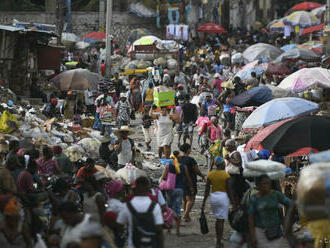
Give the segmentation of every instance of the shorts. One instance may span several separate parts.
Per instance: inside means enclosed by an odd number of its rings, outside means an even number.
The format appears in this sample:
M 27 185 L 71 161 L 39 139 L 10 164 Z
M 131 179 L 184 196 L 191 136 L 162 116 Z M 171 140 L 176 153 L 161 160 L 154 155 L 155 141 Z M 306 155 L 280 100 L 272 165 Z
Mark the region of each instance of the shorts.
M 182 123 L 182 128 L 184 135 L 192 135 L 194 131 L 194 127 L 192 122 L 188 122 L 190 123 Z
M 152 133 L 151 127 L 147 128 L 142 127 L 143 132 L 145 140 L 146 143 L 150 143 L 152 140 L 151 135 L 151 131 Z
M 181 208 L 184 192 L 184 190 L 180 188 L 176 188 L 173 190 L 167 191 L 167 199 L 168 207 L 172 209 L 176 214 L 176 216 L 181 216 Z
M 229 206 L 230 206 L 229 200 L 228 196 L 226 192 L 222 192 L 218 191 L 210 194 L 210 203 L 212 211 L 216 219 L 227 219 L 228 217 Z

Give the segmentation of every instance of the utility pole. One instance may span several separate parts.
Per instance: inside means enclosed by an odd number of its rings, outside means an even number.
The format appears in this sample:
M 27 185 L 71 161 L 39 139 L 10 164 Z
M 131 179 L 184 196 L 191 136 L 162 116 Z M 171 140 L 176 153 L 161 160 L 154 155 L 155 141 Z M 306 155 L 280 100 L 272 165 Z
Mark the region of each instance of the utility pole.
M 110 79 L 111 73 L 111 42 L 112 44 L 111 38 L 111 34 L 112 18 L 112 14 L 113 0 L 107 0 L 107 4 L 106 23 L 106 52 L 105 71 L 105 75 L 107 79 Z
M 58 37 L 57 38 L 57 44 L 60 45 L 61 43 L 62 34 L 64 26 L 64 21 L 65 15 L 64 17 L 65 11 L 65 0 L 56 0 L 56 33 Z
M 330 0 L 327 0 L 326 5 L 326 15 L 325 26 L 324 33 L 326 40 L 326 51 L 327 55 L 330 55 Z

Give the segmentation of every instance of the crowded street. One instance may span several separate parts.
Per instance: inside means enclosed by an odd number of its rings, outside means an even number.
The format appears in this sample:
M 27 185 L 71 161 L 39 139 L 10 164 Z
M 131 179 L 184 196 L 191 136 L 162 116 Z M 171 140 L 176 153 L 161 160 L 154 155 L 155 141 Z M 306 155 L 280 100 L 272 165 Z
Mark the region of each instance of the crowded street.
M 330 0 L 310 2 L 290 0 L 235 1 L 223 0 L 122 0 L 1 0 L 0 7 L 0 248 L 166 248 L 174 247 L 191 248 L 204 247 L 227 248 L 330 248 Z

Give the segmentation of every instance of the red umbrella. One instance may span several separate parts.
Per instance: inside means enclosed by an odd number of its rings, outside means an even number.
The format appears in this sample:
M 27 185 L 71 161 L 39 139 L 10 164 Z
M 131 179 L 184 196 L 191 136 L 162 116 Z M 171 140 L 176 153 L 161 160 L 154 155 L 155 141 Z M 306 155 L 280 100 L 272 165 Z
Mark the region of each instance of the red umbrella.
M 317 32 L 323 30 L 325 25 L 324 24 L 321 24 L 313 26 L 303 29 L 302 34 L 303 35 L 309 34 L 315 32 Z
M 285 120 L 273 124 L 262 129 L 254 136 L 249 140 L 245 148 L 244 149 L 245 152 L 247 152 L 253 149 L 255 149 L 259 150 L 263 149 L 261 143 L 263 140 L 275 130 L 282 125 L 287 122 L 293 119 L 293 118 Z
M 312 2 L 304 2 L 300 3 L 292 7 L 291 9 L 295 11 L 306 10 L 304 11 L 311 10 L 312 10 L 316 8 L 322 7 L 323 5 L 318 3 Z
M 209 33 L 220 34 L 218 33 L 223 34 L 228 33 L 227 30 L 225 30 L 222 26 L 212 23 L 208 23 L 204 24 L 200 26 L 195 30 L 198 32 Z
M 291 74 L 291 72 L 289 68 L 285 65 L 281 63 L 267 63 L 266 68 L 266 74 L 271 75 L 287 75 Z
M 296 151 L 292 153 L 287 155 L 287 157 L 291 157 L 306 156 L 310 155 L 314 153 L 318 153 L 319 151 L 316 149 L 309 147 L 303 147 L 305 148 L 301 148 Z
M 103 40 L 107 39 L 106 38 L 106 34 L 103 32 L 92 32 L 86 35 L 82 38 L 83 40 L 88 39 Z

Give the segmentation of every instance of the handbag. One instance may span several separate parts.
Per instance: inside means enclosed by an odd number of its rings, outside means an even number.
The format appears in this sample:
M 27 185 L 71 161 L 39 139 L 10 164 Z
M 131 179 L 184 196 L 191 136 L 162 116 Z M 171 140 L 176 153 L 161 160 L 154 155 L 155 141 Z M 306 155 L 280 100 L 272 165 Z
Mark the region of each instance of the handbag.
M 171 190 L 175 189 L 176 181 L 176 173 L 174 173 L 168 172 L 166 180 L 162 180 L 159 185 L 159 189 L 162 190 Z
M 274 240 L 282 237 L 283 235 L 283 233 L 280 225 L 276 225 L 268 227 L 267 227 L 264 232 L 267 239 L 270 240 Z
M 202 234 L 207 234 L 209 232 L 207 220 L 205 214 L 203 210 L 201 213 L 201 215 L 199 219 L 200 225 L 200 229 Z
M 231 227 L 235 230 L 239 232 L 243 232 L 247 230 L 246 229 L 248 225 L 248 217 L 246 211 L 245 211 L 241 208 L 237 208 L 239 209 L 230 212 L 229 215 L 229 222 Z

